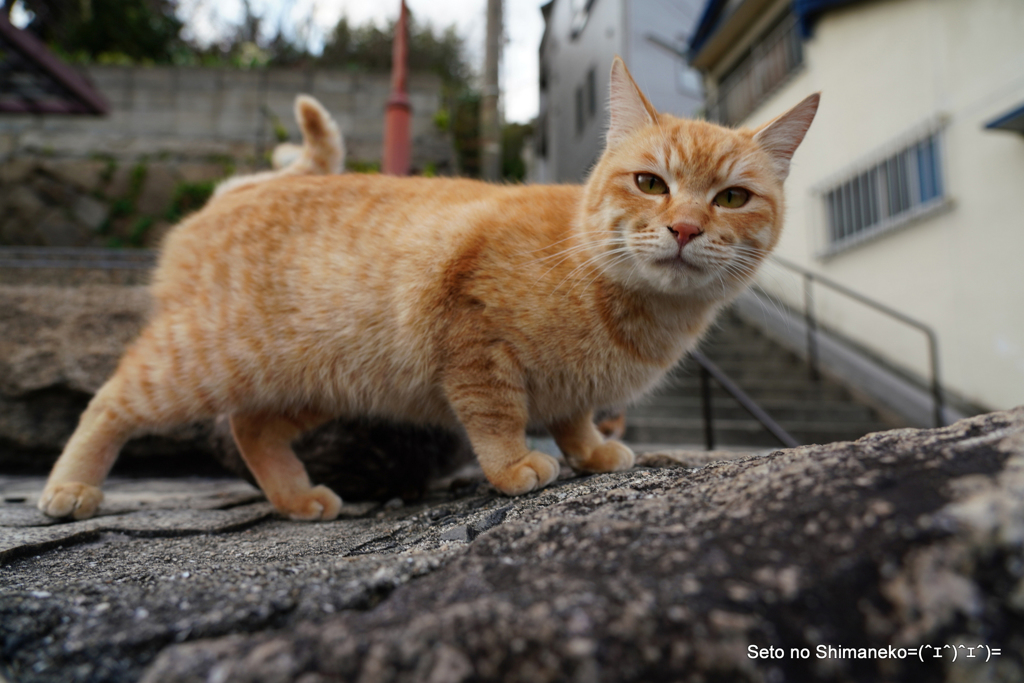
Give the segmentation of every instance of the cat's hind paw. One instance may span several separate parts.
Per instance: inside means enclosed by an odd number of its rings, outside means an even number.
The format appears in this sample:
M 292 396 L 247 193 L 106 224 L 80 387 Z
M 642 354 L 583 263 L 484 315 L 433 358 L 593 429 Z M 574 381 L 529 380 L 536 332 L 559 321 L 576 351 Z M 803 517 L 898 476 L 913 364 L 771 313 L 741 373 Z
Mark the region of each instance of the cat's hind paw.
M 518 495 L 544 487 L 556 479 L 560 471 L 560 466 L 557 460 L 548 454 L 536 451 L 531 451 L 518 462 L 495 475 L 489 474 L 488 478 L 494 486 L 507 495 Z
M 38 509 L 48 516 L 58 518 L 71 517 L 76 520 L 83 520 L 93 516 L 103 498 L 103 492 L 98 488 L 88 484 L 77 482 L 67 482 L 48 485 L 44 490 L 37 504 Z
M 622 471 L 632 468 L 635 463 L 635 455 L 632 450 L 620 442 L 616 441 L 607 441 L 596 447 L 584 461 L 572 463 L 574 469 L 587 472 L 600 473 Z
M 286 515 L 291 519 L 301 521 L 326 521 L 335 519 L 341 511 L 342 499 L 326 486 L 319 485 L 310 489 L 305 493 L 275 505 L 280 512 Z

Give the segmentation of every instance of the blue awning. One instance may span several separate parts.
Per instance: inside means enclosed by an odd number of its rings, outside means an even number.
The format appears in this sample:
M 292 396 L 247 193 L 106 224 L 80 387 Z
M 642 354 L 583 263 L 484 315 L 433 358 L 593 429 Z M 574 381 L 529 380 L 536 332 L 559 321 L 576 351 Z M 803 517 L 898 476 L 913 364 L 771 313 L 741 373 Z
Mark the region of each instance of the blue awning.
M 985 124 L 985 129 L 1004 130 L 1024 134 L 1024 103 L 1016 108 L 1008 112 Z

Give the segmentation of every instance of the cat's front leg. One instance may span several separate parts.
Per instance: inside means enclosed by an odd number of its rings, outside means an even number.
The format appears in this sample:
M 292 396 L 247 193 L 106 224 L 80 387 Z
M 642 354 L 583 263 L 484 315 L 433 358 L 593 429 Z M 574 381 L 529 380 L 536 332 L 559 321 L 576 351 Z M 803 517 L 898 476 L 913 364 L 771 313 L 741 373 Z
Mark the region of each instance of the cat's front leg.
M 631 449 L 617 441 L 606 441 L 593 422 L 593 413 L 585 412 L 572 418 L 548 424 L 548 428 L 573 470 L 587 472 L 610 472 L 630 469 L 635 463 L 635 456 Z
M 444 386 L 449 403 L 465 430 L 480 465 L 491 484 L 507 495 L 517 495 L 544 487 L 556 479 L 560 470 L 559 462 L 549 455 L 527 448 L 525 432 L 528 420 L 527 395 L 521 372 L 511 352 L 500 345 L 492 348 L 481 348 L 474 352 L 463 352 L 460 363 L 448 369 Z

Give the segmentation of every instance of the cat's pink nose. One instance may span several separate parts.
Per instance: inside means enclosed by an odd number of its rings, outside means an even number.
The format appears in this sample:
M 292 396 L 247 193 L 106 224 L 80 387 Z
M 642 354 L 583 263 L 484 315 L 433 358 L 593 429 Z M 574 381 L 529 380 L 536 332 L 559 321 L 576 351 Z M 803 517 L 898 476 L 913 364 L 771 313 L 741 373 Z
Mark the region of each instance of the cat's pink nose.
M 685 246 L 691 239 L 703 233 L 703 231 L 699 226 L 689 223 L 680 222 L 668 227 L 668 231 L 672 232 L 681 248 Z

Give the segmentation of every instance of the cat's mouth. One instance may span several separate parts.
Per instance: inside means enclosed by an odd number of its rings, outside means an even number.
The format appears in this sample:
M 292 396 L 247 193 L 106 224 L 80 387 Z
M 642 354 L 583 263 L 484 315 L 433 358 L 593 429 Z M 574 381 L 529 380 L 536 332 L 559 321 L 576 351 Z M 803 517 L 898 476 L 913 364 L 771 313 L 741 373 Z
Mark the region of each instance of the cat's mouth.
M 681 270 L 697 272 L 704 272 L 704 268 L 690 260 L 680 251 L 674 256 L 655 259 L 655 264 L 659 266 Z

